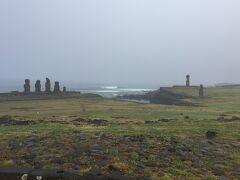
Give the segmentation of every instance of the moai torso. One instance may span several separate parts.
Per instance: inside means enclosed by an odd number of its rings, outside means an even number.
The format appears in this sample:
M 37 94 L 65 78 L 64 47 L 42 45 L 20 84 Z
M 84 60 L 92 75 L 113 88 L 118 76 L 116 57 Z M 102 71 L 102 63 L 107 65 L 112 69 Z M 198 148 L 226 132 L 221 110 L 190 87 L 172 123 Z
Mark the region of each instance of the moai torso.
M 29 79 L 25 79 L 24 90 L 24 94 L 26 95 L 30 94 L 30 80 Z
M 46 78 L 45 89 L 45 93 L 47 94 L 51 93 L 51 83 L 49 78 Z
M 204 97 L 204 90 L 203 85 L 200 85 L 199 90 L 199 97 Z
M 59 82 L 57 80 L 55 83 L 54 89 L 54 93 L 57 93 L 55 94 L 60 93 L 61 93 L 60 88 Z
M 64 85 L 63 89 L 63 93 L 66 93 L 66 87 Z
M 40 80 L 37 80 L 35 84 L 35 92 L 36 94 L 40 94 L 41 92 L 41 84 Z
M 186 78 L 186 87 L 189 87 L 190 85 L 190 75 L 187 75 Z

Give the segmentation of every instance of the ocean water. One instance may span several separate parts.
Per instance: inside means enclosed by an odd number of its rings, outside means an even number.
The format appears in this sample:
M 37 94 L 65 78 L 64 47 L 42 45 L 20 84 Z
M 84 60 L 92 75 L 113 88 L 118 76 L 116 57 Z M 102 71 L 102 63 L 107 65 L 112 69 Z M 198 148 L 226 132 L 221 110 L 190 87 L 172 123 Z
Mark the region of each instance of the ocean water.
M 130 94 L 143 94 L 147 92 L 155 90 L 152 88 L 138 88 L 115 86 L 101 86 L 96 88 L 90 89 L 81 89 L 79 90 L 83 93 L 92 93 L 100 95 L 104 97 L 113 97 L 125 95 Z

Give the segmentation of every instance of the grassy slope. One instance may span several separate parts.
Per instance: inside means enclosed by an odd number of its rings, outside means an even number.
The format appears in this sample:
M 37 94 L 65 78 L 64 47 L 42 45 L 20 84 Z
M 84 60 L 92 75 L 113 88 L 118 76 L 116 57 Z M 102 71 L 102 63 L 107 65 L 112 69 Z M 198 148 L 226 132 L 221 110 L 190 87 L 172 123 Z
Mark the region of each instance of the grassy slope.
M 240 87 L 205 88 L 206 98 L 201 99 L 197 98 L 198 88 L 174 88 L 173 91 L 192 95 L 194 98 L 188 100 L 201 105 L 200 107 L 187 107 L 145 104 L 141 104 L 123 101 L 113 100 L 83 95 L 78 95 L 70 98 L 34 99 L 28 98 L 27 100 L 20 98 L 8 100 L 0 97 L 0 116 L 9 115 L 19 119 L 42 120 L 48 123 L 25 126 L 16 126 L 0 127 L 0 149 L 2 141 L 3 144 L 8 140 L 13 141 L 17 137 L 25 139 L 35 135 L 50 137 L 50 140 L 46 140 L 46 143 L 50 143 L 58 136 L 60 141 L 54 140 L 55 143 L 67 142 L 63 146 L 68 142 L 70 147 L 75 138 L 78 138 L 79 134 L 87 134 L 93 138 L 89 143 L 94 140 L 103 132 L 108 135 L 110 139 L 124 134 L 129 135 L 145 135 L 164 136 L 171 137 L 176 136 L 182 139 L 191 138 L 205 139 L 205 132 L 209 130 L 214 130 L 218 132 L 217 142 L 224 142 L 239 143 L 240 135 L 240 121 L 225 122 L 217 120 L 220 114 L 224 114 L 228 116 L 240 116 Z M 227 164 L 224 170 L 226 173 L 234 171 L 235 163 L 240 165 L 240 152 L 231 149 L 225 151 L 225 156 L 231 157 L 234 160 L 226 160 L 209 155 L 206 159 L 202 157 L 203 169 L 188 170 L 194 161 L 183 161 L 173 154 L 173 163 L 163 167 L 159 164 L 160 170 L 157 168 L 144 168 L 142 175 L 150 175 L 154 180 L 161 176 L 164 179 L 198 179 L 207 178 L 203 174 L 204 168 L 208 171 L 216 164 L 226 162 Z M 139 145 L 134 144 L 127 148 L 123 143 L 121 149 L 127 149 L 123 153 L 119 152 L 117 156 L 113 154 L 114 158 L 109 161 L 116 164 L 122 168 L 124 173 L 129 174 L 141 173 L 136 170 L 134 163 L 139 161 L 133 159 L 138 159 L 139 154 L 134 154 L 135 150 Z M 75 126 L 70 123 L 69 124 L 51 123 L 51 121 L 59 121 L 68 122 L 79 117 L 86 118 L 103 118 L 111 123 L 107 126 L 95 126 L 91 125 L 79 126 Z M 72 154 L 66 155 L 66 150 L 61 151 L 57 146 L 55 149 L 49 144 L 50 149 L 49 152 L 59 152 L 59 157 L 68 157 Z M 28 149 L 21 148 L 16 154 L 10 154 L 16 151 L 9 151 L 9 157 L 14 156 L 23 157 Z M 144 124 L 147 120 L 169 119 L 169 122 L 162 122 L 151 124 Z M 154 158 L 159 157 L 157 150 L 149 148 L 148 156 Z M 13 165 L 13 162 L 0 157 L 0 166 Z M 82 171 L 86 171 L 90 170 L 91 165 L 85 166 L 81 167 Z M 56 164 L 51 165 L 51 162 L 44 161 L 47 167 L 55 167 Z M 69 169 L 69 163 L 64 163 L 63 168 Z M 209 171 L 210 175 L 207 179 L 216 179 Z M 39 154 L 45 151 L 38 147 Z M 157 144 L 153 142 L 149 147 L 153 147 Z M 126 156 L 126 152 L 131 153 L 131 157 Z M 228 177 L 236 177 L 231 172 Z M 85 153 L 80 157 L 85 158 Z M 151 144 L 151 139 L 147 142 Z M 78 144 L 82 145 L 80 140 Z M 79 162 L 83 161 L 79 158 Z M 203 164 L 210 162 L 209 164 Z
M 220 114 L 225 114 L 231 116 L 240 116 L 240 87 L 227 87 L 223 88 L 206 88 L 206 94 L 207 98 L 201 99 L 197 98 L 190 101 L 203 105 L 200 107 L 185 107 L 158 105 L 140 104 L 129 102 L 111 100 L 99 98 L 87 98 L 81 95 L 74 98 L 62 99 L 15 101 L 8 101 L 0 102 L 0 116 L 6 115 L 17 116 L 17 118 L 39 120 L 60 120 L 67 121 L 76 117 L 91 118 L 103 118 L 110 121 L 111 125 L 103 128 L 95 127 L 90 128 L 91 131 L 101 131 L 117 133 L 133 133 L 140 134 L 144 133 L 151 134 L 151 133 L 176 135 L 185 136 L 189 135 L 194 136 L 204 136 L 204 132 L 209 129 L 213 129 L 219 132 L 220 138 L 224 138 L 235 139 L 240 138 L 240 133 L 238 133 L 240 126 L 239 122 L 222 122 L 216 121 Z M 1 133 L 14 133 L 11 128 L 15 128 L 18 131 L 29 131 L 34 129 L 43 131 L 56 130 L 78 130 L 87 129 L 84 127 L 75 127 L 71 126 L 46 124 L 47 125 L 41 125 L 41 128 L 37 125 L 30 127 L 0 127 Z M 175 88 L 174 91 L 178 92 L 182 92 L 193 95 L 197 97 L 197 88 Z M 145 125 L 143 121 L 152 120 L 164 119 L 162 118 L 174 119 L 170 121 L 152 125 Z M 189 116 L 190 118 L 186 120 L 185 116 Z

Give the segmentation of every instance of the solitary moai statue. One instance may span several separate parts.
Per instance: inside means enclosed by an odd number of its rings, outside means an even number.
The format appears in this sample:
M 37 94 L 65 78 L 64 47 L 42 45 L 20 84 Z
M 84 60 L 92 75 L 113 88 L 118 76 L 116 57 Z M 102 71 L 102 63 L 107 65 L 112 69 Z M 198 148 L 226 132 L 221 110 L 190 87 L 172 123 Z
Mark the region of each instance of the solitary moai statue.
M 204 97 L 204 89 L 202 83 L 199 88 L 199 97 Z
M 30 80 L 29 79 L 25 79 L 24 90 L 24 94 L 27 95 L 30 93 Z
M 51 92 L 51 83 L 49 78 L 46 78 L 45 88 L 45 92 L 46 94 L 50 94 Z
M 67 91 L 65 85 L 63 88 L 63 93 L 67 93 L 65 92 Z
M 60 93 L 61 93 L 60 88 L 59 82 L 57 81 L 56 80 L 54 88 L 54 92 L 55 94 Z
M 186 78 L 186 87 L 190 87 L 190 75 L 187 75 Z
M 41 92 L 41 84 L 40 80 L 37 80 L 35 84 L 35 92 L 36 94 L 40 94 Z

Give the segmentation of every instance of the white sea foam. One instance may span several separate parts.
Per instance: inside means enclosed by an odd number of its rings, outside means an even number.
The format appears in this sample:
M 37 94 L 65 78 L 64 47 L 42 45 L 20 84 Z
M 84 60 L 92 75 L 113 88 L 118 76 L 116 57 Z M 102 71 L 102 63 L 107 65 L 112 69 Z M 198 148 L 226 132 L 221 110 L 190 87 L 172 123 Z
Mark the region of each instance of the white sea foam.
M 115 90 L 98 90 L 93 92 L 102 93 L 119 93 L 119 91 Z
M 105 89 L 118 89 L 118 86 L 103 86 L 100 88 Z

